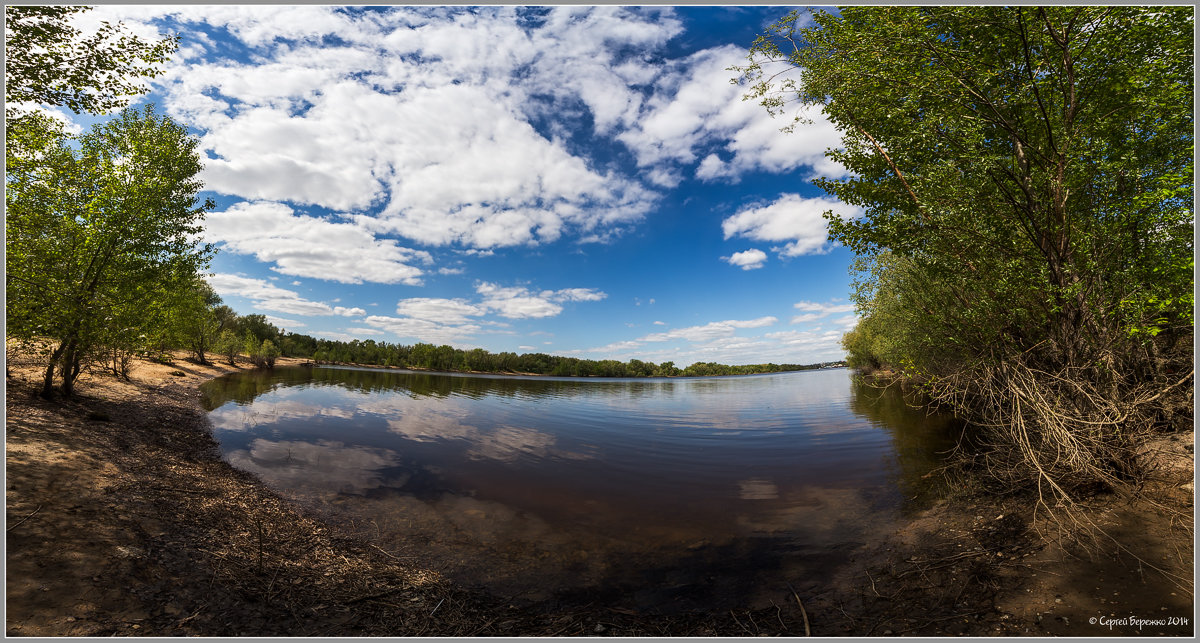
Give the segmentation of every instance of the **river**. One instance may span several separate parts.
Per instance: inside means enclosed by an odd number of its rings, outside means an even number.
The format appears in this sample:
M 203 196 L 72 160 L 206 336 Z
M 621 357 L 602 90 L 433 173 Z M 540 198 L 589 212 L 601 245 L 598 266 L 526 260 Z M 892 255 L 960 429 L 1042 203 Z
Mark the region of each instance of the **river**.
M 858 383 L 846 369 L 716 378 L 594 379 L 465 375 L 332 367 L 294 367 L 232 374 L 203 385 L 204 402 L 224 458 L 327 520 L 405 560 L 514 601 L 588 597 L 631 608 L 663 611 L 754 605 L 760 595 L 788 584 L 805 585 L 833 572 L 859 546 L 881 536 L 908 512 L 924 507 L 940 492 L 928 474 L 954 444 L 957 422 L 908 407 L 899 394 Z

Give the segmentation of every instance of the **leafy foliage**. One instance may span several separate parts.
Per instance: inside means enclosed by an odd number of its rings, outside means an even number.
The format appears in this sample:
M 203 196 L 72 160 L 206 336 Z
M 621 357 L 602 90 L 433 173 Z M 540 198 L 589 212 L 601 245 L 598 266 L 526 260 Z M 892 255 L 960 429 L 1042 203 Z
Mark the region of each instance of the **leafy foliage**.
M 195 141 L 180 124 L 155 114 L 152 106 L 128 110 L 77 138 L 68 136 L 57 121 L 29 107 L 35 104 L 67 107 L 73 111 L 100 114 L 126 105 L 130 97 L 144 92 L 138 79 L 155 77 L 177 44 L 175 37 L 151 43 L 105 21 L 96 32 L 85 36 L 70 22 L 89 7 L 55 6 L 10 6 L 5 8 L 6 58 L 7 335 L 47 346 L 43 395 L 50 395 L 56 370 L 61 376 L 63 393 L 70 395 L 81 368 L 94 360 L 125 377 L 134 354 L 154 348 L 161 357 L 169 347 L 188 346 L 202 363 L 223 322 L 214 306 L 220 301 L 199 275 L 212 256 L 213 248 L 196 243 L 203 213 L 214 206 L 198 202 L 200 161 Z
M 162 298 L 155 302 L 161 312 L 155 327 L 159 338 L 157 343 L 163 347 L 185 347 L 192 352 L 199 364 L 208 364 L 207 353 L 214 350 L 223 323 L 219 311 L 221 300 L 207 283 L 198 274 L 188 274 L 170 286 Z
M 815 106 L 843 133 L 842 147 L 826 153 L 850 172 L 815 182 L 840 200 L 864 208 L 864 217 L 849 220 L 828 213 L 830 236 L 858 254 L 855 301 L 864 320 L 843 339 L 852 363 L 863 368 L 892 367 L 986 430 L 1000 453 L 1007 448 L 1025 481 L 1045 482 L 1057 498 L 1067 498 L 1067 479 L 1100 480 L 1114 486 L 1132 460 L 1130 436 L 1191 410 L 1191 397 L 1165 396 L 1190 377 L 1193 318 L 1193 11 L 1185 7 L 1059 6 L 1049 7 L 844 7 L 839 13 L 789 14 L 755 42 L 741 76 L 752 98 L 776 114 L 795 104 Z
M 49 393 L 55 367 L 61 371 L 63 390 L 69 394 L 81 367 L 99 346 L 129 345 L 145 327 L 141 320 L 154 302 L 170 295 L 170 286 L 198 273 L 209 262 L 213 248 L 196 242 L 202 216 L 214 204 L 198 201 L 200 162 L 195 140 L 179 125 L 147 108 L 129 109 L 74 140 L 59 132 L 50 119 L 36 115 L 21 121 L 23 151 L 36 150 L 36 155 L 13 158 L 6 175 L 8 334 L 17 337 L 47 337 L 59 341 L 49 360 L 44 393 Z
M 929 279 L 945 286 L 954 306 L 933 307 L 935 317 L 954 312 L 973 342 L 1023 348 L 1046 338 L 1060 362 L 1078 366 L 1098 350 L 1111 349 L 1117 336 L 1104 320 L 1123 302 L 1126 335 L 1164 318 L 1191 325 L 1192 187 L 1192 100 L 1191 11 L 1185 8 L 1089 7 L 856 7 L 838 14 L 816 13 L 810 26 L 797 14 L 784 19 L 756 42 L 746 76 L 755 82 L 750 93 L 776 112 L 792 100 L 819 105 L 844 134 L 843 147 L 828 154 L 851 171 L 850 178 L 816 182 L 840 200 L 866 208 L 864 218 L 845 220 L 829 214 L 831 236 L 866 257 L 885 251 L 910 258 Z M 779 85 L 764 74 L 771 61 L 799 69 L 799 77 Z
M 240 345 L 240 341 L 235 331 L 231 328 L 224 328 L 220 333 L 214 345 L 213 351 L 223 356 L 229 365 L 235 365 Z
M 280 351 L 270 339 L 264 339 L 260 344 L 254 345 L 252 341 L 248 341 L 247 346 L 248 357 L 255 366 L 262 368 L 273 368 L 277 359 L 280 355 Z
M 94 34 L 86 36 L 70 24 L 72 17 L 91 9 L 83 6 L 5 6 L 5 86 L 6 118 L 12 119 L 21 113 L 13 104 L 21 102 L 64 106 L 75 112 L 104 113 L 127 105 L 128 97 L 144 93 L 144 88 L 136 78 L 152 78 L 162 73 L 159 64 L 165 62 L 178 45 L 175 37 L 152 43 L 125 32 L 121 26 L 104 22 Z

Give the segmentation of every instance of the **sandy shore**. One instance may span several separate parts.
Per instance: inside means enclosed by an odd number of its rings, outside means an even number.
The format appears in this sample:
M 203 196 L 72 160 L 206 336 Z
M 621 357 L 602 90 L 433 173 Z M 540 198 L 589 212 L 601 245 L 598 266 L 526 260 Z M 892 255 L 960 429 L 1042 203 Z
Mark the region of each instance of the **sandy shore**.
M 171 365 L 137 362 L 130 382 L 100 372 L 82 376 L 76 399 L 45 401 L 34 396 L 37 371 L 12 359 L 6 391 L 7 635 L 12 636 L 94 636 L 127 635 L 277 636 L 660 635 L 693 636 L 804 635 L 806 625 L 813 635 L 1136 635 L 1138 621 L 1188 618 L 1187 625 L 1141 624 L 1141 634 L 1189 635 L 1194 631 L 1192 587 L 1192 433 L 1165 436 L 1150 446 L 1148 456 L 1161 463 L 1161 478 L 1138 503 L 1096 497 L 1090 515 L 1131 550 L 1122 556 L 1089 555 L 1034 516 L 1027 500 L 962 497 L 922 513 L 884 542 L 865 544 L 834 578 L 811 582 L 773 608 L 712 613 L 652 614 L 609 608 L 600 597 L 575 596 L 521 605 L 454 585 L 421 565 L 420 552 L 390 552 L 312 517 L 221 460 L 199 403 L 199 383 L 243 367 L 197 365 L 180 357 Z

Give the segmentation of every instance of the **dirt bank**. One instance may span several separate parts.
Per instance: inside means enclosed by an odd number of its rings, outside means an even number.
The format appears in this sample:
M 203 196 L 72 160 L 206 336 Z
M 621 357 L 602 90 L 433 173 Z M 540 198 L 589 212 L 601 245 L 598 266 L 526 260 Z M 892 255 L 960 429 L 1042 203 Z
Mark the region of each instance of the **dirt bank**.
M 1088 555 L 1032 514 L 1028 500 L 964 496 L 920 514 L 884 542 L 866 543 L 833 578 L 796 579 L 771 608 L 720 613 L 646 614 L 617 606 L 610 587 L 523 605 L 458 587 L 422 566 L 420 551 L 390 552 L 307 515 L 220 459 L 199 403 L 198 384 L 237 367 L 199 365 L 179 358 L 171 365 L 137 362 L 129 382 L 99 372 L 82 376 L 75 399 L 48 401 L 35 397 L 36 369 L 11 360 L 6 392 L 6 516 L 7 634 L 11 636 L 224 635 L 410 635 L 805 635 L 973 635 L 1187 635 L 1193 632 L 1191 505 L 1192 433 L 1164 437 L 1148 447 L 1147 456 L 1162 464 L 1160 479 L 1145 492 L 1160 505 L 1093 498 L 1091 515 L 1132 551 L 1119 557 Z M 1146 624 L 1171 618 L 1187 618 L 1187 625 Z

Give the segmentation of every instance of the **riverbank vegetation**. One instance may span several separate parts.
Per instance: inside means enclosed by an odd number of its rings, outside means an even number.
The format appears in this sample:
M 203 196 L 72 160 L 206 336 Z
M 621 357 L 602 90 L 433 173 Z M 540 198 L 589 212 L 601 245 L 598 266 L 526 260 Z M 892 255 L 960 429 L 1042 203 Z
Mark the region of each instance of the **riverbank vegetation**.
M 1139 445 L 1156 432 L 1190 429 L 1193 421 L 1193 10 L 1185 7 L 851 7 L 834 13 L 789 14 L 755 43 L 743 75 L 752 96 L 773 112 L 787 112 L 793 104 L 818 106 L 843 134 L 842 148 L 827 153 L 850 174 L 816 182 L 841 201 L 864 208 L 859 219 L 826 214 L 831 237 L 856 252 L 854 300 L 863 321 L 843 338 L 850 365 L 866 372 L 884 369 L 918 389 L 928 403 L 948 408 L 971 423 L 976 444 L 969 463 L 992 474 L 1006 490 L 1033 489 L 1040 508 L 1069 514 L 1078 496 L 1100 488 L 1133 494 L 1147 473 L 1135 456 Z
M 492 352 L 482 349 L 460 349 L 447 345 L 390 343 L 371 340 L 327 340 L 278 328 L 262 314 L 237 315 L 200 277 L 148 304 L 140 325 L 131 320 L 118 333 L 113 333 L 77 355 L 78 369 L 98 368 L 126 378 L 135 358 L 171 362 L 173 350 L 187 350 L 195 361 L 206 366 L 213 360 L 230 365 L 244 363 L 271 369 L 280 357 L 295 358 L 322 364 L 368 366 L 448 372 L 538 375 L 569 377 L 691 377 L 744 375 L 798 371 L 844 366 L 844 362 L 730 365 L 711 362 L 697 362 L 681 368 L 670 361 L 659 363 L 636 360 L 594 360 L 537 353 Z M 23 335 L 9 332 L 9 354 L 22 357 L 38 353 L 53 363 L 57 342 L 35 333 Z

